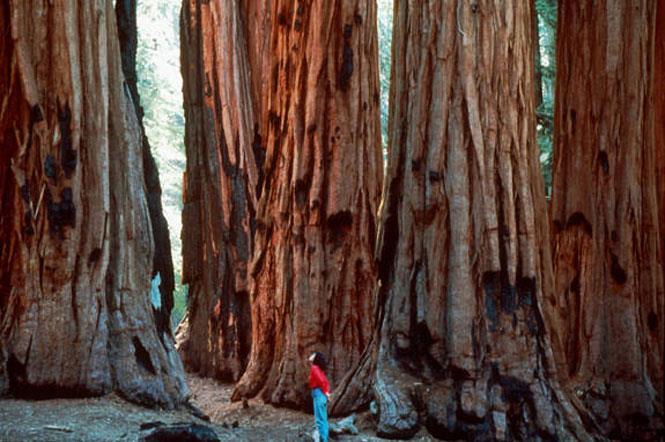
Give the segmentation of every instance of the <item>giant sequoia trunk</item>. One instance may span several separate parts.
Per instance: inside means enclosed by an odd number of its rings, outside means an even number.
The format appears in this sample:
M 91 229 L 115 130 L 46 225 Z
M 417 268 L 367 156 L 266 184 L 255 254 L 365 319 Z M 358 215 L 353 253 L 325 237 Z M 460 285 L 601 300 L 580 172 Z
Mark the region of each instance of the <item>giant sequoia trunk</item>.
M 187 391 L 179 358 L 166 334 L 157 332 L 149 300 L 150 277 L 154 247 L 143 179 L 140 130 L 130 96 L 125 91 L 112 1 L 98 1 L 50 3 L 15 0 L 0 4 L 0 131 L 0 209 L 3 215 L 0 219 L 0 346 L 6 359 L 4 384 L 16 395 L 98 395 L 114 390 L 131 400 L 149 405 L 174 406 L 184 399 Z
M 357 361 L 371 334 L 375 272 L 373 252 L 376 214 L 382 177 L 379 110 L 378 63 L 375 3 L 362 0 L 338 2 L 318 1 L 296 3 L 285 0 L 275 3 L 271 17 L 270 70 L 269 84 L 263 101 L 261 119 L 267 121 L 265 175 L 257 210 L 257 227 L 251 271 L 252 315 L 252 350 L 247 370 L 234 391 L 234 399 L 261 393 L 264 399 L 272 403 L 300 407 L 306 402 L 307 356 L 313 350 L 323 351 L 330 359 L 328 374 L 334 384 Z
M 559 334 L 561 372 L 607 433 L 614 437 L 653 437 L 654 417 L 662 414 L 663 386 L 663 305 L 665 299 L 659 230 L 652 97 L 655 9 L 656 1 L 632 0 L 621 2 L 568 1 L 560 3 L 556 110 L 555 115 L 555 158 L 552 208 L 556 303 L 554 310 L 558 316 L 554 326 Z
M 136 18 L 137 0 L 117 0 L 115 9 L 118 25 L 123 73 L 127 83 L 136 112 L 141 130 L 143 170 L 146 194 L 155 247 L 151 275 L 155 279 L 158 274 L 160 298 L 159 302 L 153 302 L 153 310 L 158 331 L 173 336 L 170 318 L 173 305 L 174 277 L 171 247 L 168 225 L 163 213 L 161 198 L 162 192 L 156 163 L 152 154 L 149 142 L 143 126 L 143 109 L 140 105 L 140 100 L 137 84 L 136 61 L 137 39 L 137 23 Z
M 184 181 L 183 244 L 183 283 L 189 284 L 187 312 L 177 334 L 179 350 L 188 368 L 220 379 L 237 381 L 244 370 L 249 355 L 251 324 L 247 268 L 253 248 L 254 220 L 256 197 L 261 181 L 260 173 L 263 148 L 254 119 L 254 99 L 247 45 L 249 30 L 260 35 L 260 28 L 254 27 L 259 21 L 259 15 L 250 15 L 249 24 L 243 23 L 240 2 L 236 0 L 204 2 L 190 0 L 183 2 L 181 40 L 185 103 L 187 167 Z
M 334 412 L 341 413 L 367 402 L 372 392 L 379 407 L 378 434 L 394 437 L 409 437 L 423 424 L 436 437 L 462 439 L 533 440 L 556 438 L 586 437 L 578 416 L 560 392 L 553 374 L 549 337 L 543 320 L 542 305 L 551 296 L 552 278 L 544 195 L 535 138 L 532 2 L 463 2 L 415 1 L 395 3 L 388 170 L 385 184 L 378 243 L 380 289 L 377 332 L 362 361 L 336 392 Z

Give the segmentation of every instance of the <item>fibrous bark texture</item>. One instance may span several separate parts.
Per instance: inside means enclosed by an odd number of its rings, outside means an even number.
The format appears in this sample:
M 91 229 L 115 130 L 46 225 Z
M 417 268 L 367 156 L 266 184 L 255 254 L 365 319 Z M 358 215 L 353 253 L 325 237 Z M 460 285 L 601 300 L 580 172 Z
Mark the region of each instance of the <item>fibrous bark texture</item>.
M 265 177 L 257 208 L 257 228 L 251 270 L 252 316 L 252 350 L 247 370 L 236 387 L 234 399 L 259 394 L 270 403 L 299 407 L 306 403 L 307 356 L 315 349 L 324 352 L 330 360 L 328 375 L 334 384 L 357 362 L 371 335 L 375 272 L 374 260 L 375 216 L 379 200 L 382 175 L 379 110 L 378 63 L 375 3 L 363 1 L 330 2 L 326 1 L 285 1 L 273 2 L 268 62 L 270 75 L 262 104 L 260 119 L 266 122 L 266 144 Z
M 150 277 L 154 245 L 144 186 L 140 130 L 129 93 L 125 91 L 112 1 L 60 2 L 16 1 L 0 4 L 0 120 L 0 209 L 4 215 L 0 219 L 0 346 L 6 358 L 6 385 L 16 395 L 98 395 L 113 390 L 134 401 L 148 405 L 175 406 L 187 395 L 182 366 L 174 347 L 163 333 L 157 331 L 149 301 Z
M 136 59 L 137 39 L 137 23 L 136 18 L 137 0 L 116 0 L 115 10 L 118 27 L 123 72 L 134 105 L 141 130 L 143 170 L 146 194 L 154 242 L 154 252 L 151 276 L 155 279 L 159 273 L 159 287 L 160 297 L 159 301 L 153 300 L 153 310 L 158 331 L 173 336 L 170 318 L 173 305 L 174 277 L 173 264 L 171 253 L 171 244 L 168 225 L 163 213 L 161 198 L 162 191 L 156 163 L 152 154 L 149 142 L 143 126 L 143 109 L 140 104 L 140 98 L 137 85 Z
M 184 320 L 177 332 L 178 348 L 187 367 L 202 374 L 236 382 L 245 369 L 250 347 L 251 323 L 247 268 L 253 248 L 256 197 L 262 178 L 260 174 L 264 149 L 254 117 L 254 103 L 259 92 L 252 90 L 252 79 L 247 47 L 249 34 L 261 34 L 258 15 L 249 14 L 249 25 L 242 21 L 243 11 L 238 0 L 204 2 L 189 0 L 183 3 L 181 22 L 181 40 L 185 102 L 187 167 L 184 183 L 183 242 L 183 282 L 189 284 L 188 306 Z
M 467 2 L 413 1 L 395 2 L 388 169 L 385 182 L 377 250 L 380 282 L 377 333 L 358 367 L 338 387 L 333 411 L 339 414 L 367 402 L 372 392 L 379 409 L 378 435 L 409 438 L 423 423 L 432 434 L 442 438 L 485 440 L 543 440 L 587 437 L 578 416 L 561 392 L 555 377 L 548 335 L 541 310 L 553 287 L 544 193 L 535 137 L 532 2 Z
M 556 280 L 554 314 L 560 370 L 575 393 L 593 414 L 607 436 L 627 438 L 651 438 L 663 412 L 663 305 L 665 299 L 658 215 L 653 105 L 654 33 L 656 1 L 632 0 L 619 2 L 565 1 L 559 4 L 554 153 L 555 157 L 552 207 L 554 259 Z
M 654 87 L 653 95 L 654 101 L 654 109 L 655 119 L 654 123 L 655 131 L 655 143 L 657 163 L 657 174 L 656 179 L 658 186 L 659 216 L 659 220 L 661 243 L 661 258 L 663 262 L 664 279 L 665 277 L 665 4 L 658 4 L 657 9 L 657 13 L 655 37 L 655 54 Z

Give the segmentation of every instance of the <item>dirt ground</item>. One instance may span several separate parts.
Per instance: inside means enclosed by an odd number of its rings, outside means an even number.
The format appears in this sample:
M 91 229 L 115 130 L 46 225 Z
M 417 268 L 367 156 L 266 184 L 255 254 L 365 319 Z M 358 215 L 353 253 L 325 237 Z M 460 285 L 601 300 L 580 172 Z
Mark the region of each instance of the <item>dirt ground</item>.
M 249 400 L 247 409 L 240 403 L 230 403 L 230 397 L 233 386 L 218 383 L 213 380 L 190 376 L 189 381 L 192 402 L 211 418 L 211 422 L 202 421 L 185 411 L 164 411 L 148 409 L 129 403 L 114 395 L 87 399 L 56 399 L 35 401 L 31 400 L 11 399 L 0 400 L 0 441 L 135 441 L 140 438 L 140 424 L 159 421 L 165 423 L 192 422 L 204 424 L 213 428 L 222 441 L 310 441 L 313 430 L 313 417 L 306 413 L 273 407 L 258 400 Z M 356 436 L 338 436 L 337 441 L 381 441 L 374 434 L 371 414 L 363 413 L 357 417 L 356 425 L 362 433 Z M 420 441 L 433 440 L 425 434 L 419 434 L 413 440 Z

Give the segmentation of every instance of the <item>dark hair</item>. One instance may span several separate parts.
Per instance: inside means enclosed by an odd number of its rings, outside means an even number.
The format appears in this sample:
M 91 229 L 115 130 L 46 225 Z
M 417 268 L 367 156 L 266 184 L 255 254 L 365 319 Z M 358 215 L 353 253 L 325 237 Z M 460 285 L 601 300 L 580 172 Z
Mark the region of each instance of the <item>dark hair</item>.
M 318 352 L 314 352 L 314 357 L 313 364 L 317 365 L 319 368 L 325 372 L 327 368 L 327 362 L 325 357 L 322 353 Z

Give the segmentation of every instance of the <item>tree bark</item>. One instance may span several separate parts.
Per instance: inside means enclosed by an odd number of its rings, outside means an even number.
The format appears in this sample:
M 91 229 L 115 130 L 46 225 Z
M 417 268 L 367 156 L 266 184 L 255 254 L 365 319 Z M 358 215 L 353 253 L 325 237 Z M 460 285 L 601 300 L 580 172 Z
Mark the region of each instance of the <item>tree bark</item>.
M 153 311 L 158 331 L 173 337 L 171 322 L 171 312 L 173 307 L 174 273 L 168 224 L 164 216 L 161 198 L 162 191 L 159 179 L 159 174 L 143 124 L 143 109 L 140 103 L 140 98 L 137 85 L 136 59 L 137 41 L 137 23 L 136 18 L 137 0 L 116 0 L 115 10 L 120 43 L 122 66 L 126 83 L 129 88 L 141 131 L 143 170 L 147 201 L 153 234 L 154 252 L 151 277 L 155 278 L 159 273 L 160 286 L 159 284 L 160 299 L 158 304 L 153 301 Z
M 149 405 L 172 407 L 182 402 L 187 394 L 182 365 L 166 334 L 157 332 L 149 301 L 150 275 L 154 247 L 143 178 L 140 130 L 129 94 L 124 91 L 116 24 L 111 1 L 48 3 L 16 0 L 0 4 L 0 22 L 5 32 L 0 33 L 0 65 L 3 73 L 0 85 L 0 208 L 5 215 L 0 220 L 0 346 L 6 357 L 6 384 L 13 394 L 24 396 L 101 395 L 113 390 L 133 401 Z
M 659 221 L 661 241 L 661 258 L 663 262 L 664 279 L 665 277 L 665 5 L 658 4 L 657 9 L 657 13 L 655 37 L 655 58 L 654 81 L 654 90 L 653 94 L 654 100 L 655 126 L 655 140 L 657 163 L 657 173 L 656 180 L 658 185 L 659 215 Z
M 395 2 L 388 166 L 378 236 L 379 281 L 377 332 L 361 361 L 336 391 L 333 412 L 340 414 L 367 403 L 373 394 L 379 409 L 378 435 L 390 437 L 411 437 L 423 423 L 434 436 L 446 439 L 504 440 L 581 439 L 588 437 L 574 408 L 562 394 L 553 370 L 551 348 L 541 306 L 552 297 L 553 282 L 545 201 L 535 136 L 534 49 L 533 3 L 529 2 L 462 2 L 416 1 Z
M 552 305 L 556 319 L 554 326 L 559 332 L 559 364 L 568 384 L 591 412 L 608 437 L 629 439 L 653 437 L 663 410 L 663 309 L 665 296 L 658 216 L 656 169 L 657 148 L 654 142 L 653 86 L 656 1 L 632 0 L 618 3 L 599 3 L 588 1 L 566 1 L 559 4 L 557 67 L 557 93 L 555 107 L 555 158 L 552 208 L 556 303 Z
M 316 1 L 295 3 L 284 0 L 274 3 L 270 26 L 270 78 L 259 119 L 267 122 L 265 178 L 257 209 L 257 230 L 251 268 L 252 320 L 252 350 L 247 370 L 234 391 L 233 400 L 259 394 L 270 403 L 302 408 L 307 400 L 308 353 L 318 349 L 326 354 L 330 362 L 327 374 L 334 384 L 357 362 L 371 335 L 375 274 L 374 256 L 375 216 L 379 202 L 382 173 L 379 108 L 378 57 L 375 3 L 357 0 L 341 2 Z
M 189 0 L 183 3 L 181 22 L 181 39 L 185 101 L 187 166 L 185 177 L 183 225 L 183 283 L 189 284 L 188 305 L 184 320 L 177 332 L 178 348 L 188 368 L 223 380 L 237 381 L 245 369 L 251 342 L 251 323 L 247 268 L 253 248 L 256 199 L 262 180 L 261 170 L 264 149 L 254 115 L 258 92 L 252 89 L 254 76 L 248 60 L 248 35 L 261 34 L 258 15 L 251 15 L 248 23 L 242 22 L 241 2 L 236 0 L 204 2 Z

